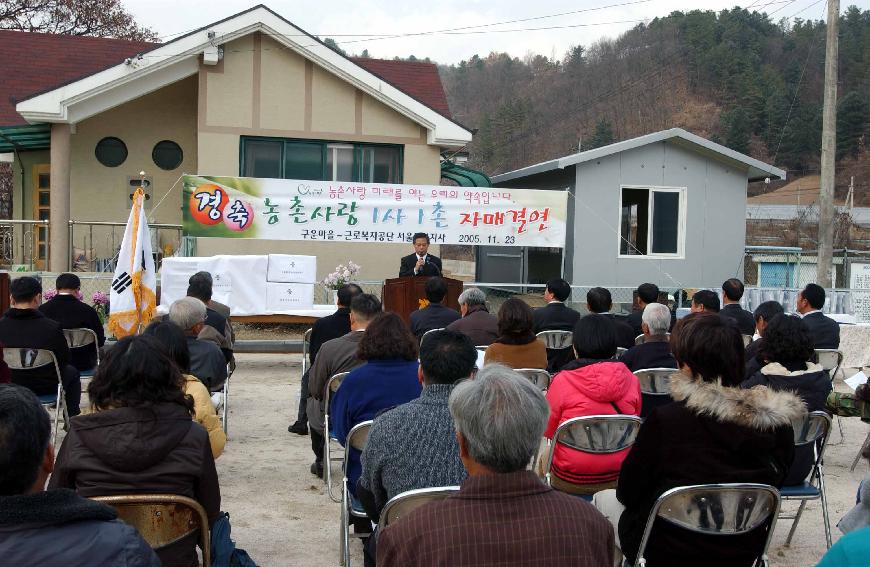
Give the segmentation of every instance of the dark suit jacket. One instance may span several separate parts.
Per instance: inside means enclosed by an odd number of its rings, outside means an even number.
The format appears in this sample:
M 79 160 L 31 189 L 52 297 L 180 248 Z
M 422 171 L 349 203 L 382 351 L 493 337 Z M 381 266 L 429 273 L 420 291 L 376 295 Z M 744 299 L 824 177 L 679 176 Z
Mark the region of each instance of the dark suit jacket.
M 580 318 L 580 314 L 563 303 L 555 300 L 544 307 L 536 309 L 533 314 L 534 332 L 538 333 L 545 330 L 560 330 L 573 331 L 576 324 Z M 557 350 L 547 349 L 548 365 L 547 370 L 553 374 L 575 358 L 571 348 Z
M 728 304 L 721 308 L 720 312 L 720 316 L 732 319 L 736 322 L 739 329 L 742 334 L 752 336 L 755 332 L 755 320 L 753 314 L 748 311 L 743 309 L 739 304 Z
M 634 310 L 626 317 L 626 321 L 631 327 L 636 337 L 643 333 L 642 326 L 642 319 L 643 309 L 638 310 Z M 671 311 L 671 318 L 670 329 L 671 331 L 676 323 L 676 315 L 675 311 Z
M 445 328 L 455 321 L 459 320 L 461 316 L 458 312 L 439 303 L 431 303 L 423 309 L 412 312 L 410 316 L 411 328 L 412 331 L 419 341 L 423 334 L 428 331 L 434 329 Z
M 604 313 L 603 315 L 613 323 L 616 331 L 617 346 L 628 349 L 634 347 L 636 336 L 630 324 L 622 317 L 618 317 L 610 313 Z
M 415 253 L 401 258 L 399 277 L 418 276 L 443 276 L 441 259 L 431 254 L 427 254 L 426 264 L 420 270 L 418 274 L 414 274 L 414 268 L 417 262 L 417 255 Z
M 804 316 L 803 319 L 809 329 L 811 336 L 813 340 L 815 349 L 838 349 L 840 341 L 840 330 L 837 322 L 820 312 L 816 312 Z
M 49 318 L 59 323 L 62 329 L 89 328 L 97 334 L 97 346 L 91 347 L 83 347 L 70 350 L 70 363 L 79 370 L 90 370 L 95 366 L 96 362 L 97 347 L 101 346 L 105 343 L 104 328 L 95 309 L 71 295 L 57 295 L 39 307 L 39 311 Z
M 337 311 L 331 315 L 322 318 L 316 321 L 313 326 L 310 338 L 309 351 L 309 358 L 312 366 L 317 354 L 321 347 L 325 342 L 345 335 L 350 332 L 350 309 L 347 307 L 338 307 Z
M 485 567 L 511 565 L 566 565 L 611 566 L 614 541 L 612 526 L 591 505 L 579 498 L 556 491 L 547 486 L 530 471 L 468 477 L 462 484 L 459 492 L 443 500 L 419 508 L 381 532 L 377 547 L 377 563 L 379 567 L 419 567 L 437 565 L 449 565 L 453 567 Z
M 69 362 L 70 355 L 68 346 L 59 323 L 47 317 L 37 309 L 22 309 L 10 308 L 0 320 L 0 343 L 9 348 L 26 348 L 51 350 L 57 359 L 61 373 Z M 56 392 L 58 381 L 55 369 L 49 365 L 38 370 L 26 371 L 12 371 L 12 382 L 29 388 L 40 395 Z
M 475 346 L 488 346 L 494 342 L 498 337 L 498 328 L 497 319 L 494 315 L 490 314 L 484 306 L 478 305 L 469 308 L 465 316 L 445 327 L 449 330 L 461 333 L 469 337 Z
M 640 370 L 654 368 L 677 368 L 676 361 L 671 353 L 668 341 L 658 339 L 648 340 L 644 343 L 630 348 L 618 360 L 623 363 L 633 372 Z

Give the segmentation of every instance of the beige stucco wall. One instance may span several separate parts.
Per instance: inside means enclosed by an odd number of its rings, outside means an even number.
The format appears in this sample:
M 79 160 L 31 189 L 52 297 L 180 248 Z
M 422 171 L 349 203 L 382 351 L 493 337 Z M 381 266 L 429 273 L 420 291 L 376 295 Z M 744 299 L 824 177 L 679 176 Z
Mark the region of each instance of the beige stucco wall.
M 180 195 L 180 184 L 175 183 L 184 172 L 197 172 L 196 114 L 197 110 L 197 78 L 190 77 L 78 123 L 71 137 L 71 219 L 81 221 L 106 221 L 125 222 L 129 215 L 131 189 L 128 184 L 128 176 L 138 177 L 141 170 L 152 179 L 151 197 L 145 207 L 154 223 L 180 224 L 181 220 L 179 202 L 170 195 L 157 209 L 151 210 L 171 190 Z M 72 245 L 79 248 L 93 248 L 97 257 L 105 257 L 119 244 L 123 229 L 99 228 L 94 229 L 93 240 L 89 229 L 76 227 Z M 127 145 L 128 157 L 119 167 L 106 167 L 96 159 L 94 151 L 98 141 L 107 136 L 117 137 Z M 179 144 L 185 156 L 179 168 L 168 171 L 161 169 L 153 162 L 152 151 L 155 144 L 163 140 L 170 140 Z M 173 250 L 178 246 L 175 233 L 168 231 L 161 234 L 161 245 L 171 245 Z

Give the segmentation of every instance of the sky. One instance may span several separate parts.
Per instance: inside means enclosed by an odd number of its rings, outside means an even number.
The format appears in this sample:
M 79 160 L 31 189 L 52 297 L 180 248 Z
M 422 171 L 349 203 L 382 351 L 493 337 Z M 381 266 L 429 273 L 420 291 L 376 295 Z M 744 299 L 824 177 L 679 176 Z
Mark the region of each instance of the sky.
M 348 52 L 358 54 L 367 48 L 371 57 L 386 58 L 414 56 L 446 64 L 457 63 L 476 54 L 484 56 L 494 51 L 505 52 L 521 58 L 532 52 L 561 60 L 570 47 L 579 44 L 587 46 L 602 38 L 613 38 L 636 25 L 678 10 L 687 11 L 699 8 L 718 10 L 738 6 L 765 11 L 775 20 L 785 18 L 824 19 L 826 0 L 548 0 L 537 2 L 525 0 L 436 0 L 432 2 L 381 0 L 270 1 L 266 0 L 125 0 L 124 4 L 140 23 L 156 31 L 164 41 L 247 9 L 260 1 L 307 32 L 322 37 L 332 37 Z M 862 9 L 870 9 L 870 0 L 841 0 L 841 10 L 853 4 Z M 388 38 L 382 36 L 440 31 L 452 32 Z

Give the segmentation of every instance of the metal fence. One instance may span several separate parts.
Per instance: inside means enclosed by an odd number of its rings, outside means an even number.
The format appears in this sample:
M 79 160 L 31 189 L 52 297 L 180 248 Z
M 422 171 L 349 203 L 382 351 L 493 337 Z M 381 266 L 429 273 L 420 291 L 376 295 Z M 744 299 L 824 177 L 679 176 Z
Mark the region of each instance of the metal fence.
M 70 259 L 70 270 L 78 272 L 113 272 L 125 231 L 126 222 L 79 221 L 71 220 L 69 224 Z M 182 246 L 182 226 L 174 224 L 153 224 L 149 224 L 151 235 L 151 243 L 153 252 L 156 256 L 158 267 L 162 258 L 175 255 Z

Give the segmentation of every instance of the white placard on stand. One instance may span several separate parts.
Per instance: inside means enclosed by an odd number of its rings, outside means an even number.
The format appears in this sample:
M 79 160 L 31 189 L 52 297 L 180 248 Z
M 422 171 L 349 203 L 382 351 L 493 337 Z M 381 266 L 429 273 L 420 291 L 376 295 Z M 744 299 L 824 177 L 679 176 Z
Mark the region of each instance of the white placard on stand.
M 294 283 L 316 283 L 316 256 L 293 255 L 279 254 L 269 254 L 268 258 L 267 281 L 271 282 Z
M 861 289 L 870 289 L 870 263 L 850 263 L 850 287 L 852 290 Z M 863 291 L 858 292 L 853 291 L 851 295 L 852 299 L 852 307 L 857 321 L 861 323 L 866 323 L 870 322 L 870 293 Z
M 269 313 L 286 313 L 313 308 L 314 284 L 294 283 L 287 283 L 267 282 L 266 305 L 266 311 Z

